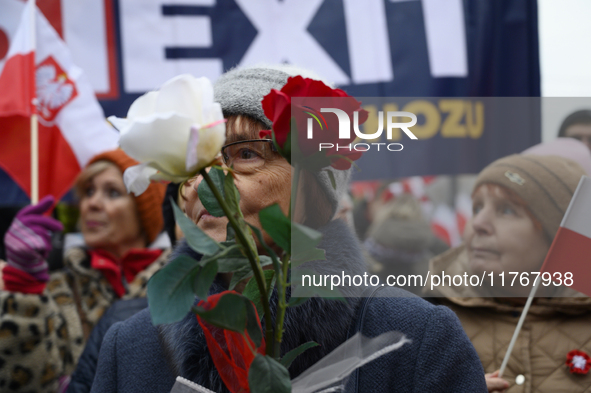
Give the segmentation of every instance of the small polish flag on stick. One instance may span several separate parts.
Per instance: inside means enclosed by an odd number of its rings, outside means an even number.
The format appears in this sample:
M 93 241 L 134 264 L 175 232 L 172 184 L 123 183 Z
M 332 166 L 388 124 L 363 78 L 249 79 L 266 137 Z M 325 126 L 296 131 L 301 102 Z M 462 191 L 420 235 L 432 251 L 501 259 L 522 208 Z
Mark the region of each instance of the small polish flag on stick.
M 583 175 L 580 181 L 567 210 L 544 263 L 541 269 L 541 273 L 546 272 L 552 273 L 554 279 L 554 273 L 559 273 L 564 284 L 565 273 L 572 274 L 572 283 L 569 287 L 588 296 L 591 296 L 591 179 Z
M 550 272 L 553 279 L 559 279 L 553 274 L 559 272 L 563 285 L 566 273 L 572 274 L 572 284 L 567 286 L 586 295 L 591 297 L 591 179 L 586 176 L 582 176 L 564 216 L 560 226 L 542 266 L 540 273 Z M 531 291 L 523 310 L 503 361 L 498 376 L 502 377 L 514 346 L 529 309 L 542 280 L 538 279 Z M 571 284 L 570 280 L 567 284 Z

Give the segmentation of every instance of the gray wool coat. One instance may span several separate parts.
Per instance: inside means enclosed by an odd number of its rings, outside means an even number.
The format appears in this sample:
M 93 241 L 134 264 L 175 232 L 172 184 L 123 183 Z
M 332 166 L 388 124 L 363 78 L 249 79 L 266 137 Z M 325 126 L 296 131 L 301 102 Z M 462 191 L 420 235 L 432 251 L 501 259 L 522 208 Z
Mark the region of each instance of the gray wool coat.
M 454 313 L 446 307 L 433 305 L 400 289 L 381 287 L 368 298 L 350 298 L 348 304 L 314 297 L 300 306 L 287 309 L 283 353 L 311 339 L 321 345 L 307 351 L 296 359 L 289 370 L 292 378 L 298 375 L 359 330 L 369 338 L 393 330 L 404 333 L 413 342 L 362 367 L 351 376 L 346 387 L 346 392 L 487 392 L 483 369 L 476 353 Z M 106 335 L 100 352 L 97 372 L 92 389 L 92 393 L 108 393 L 123 392 L 130 393 L 169 392 L 179 375 L 217 392 L 227 392 L 214 366 L 195 315 L 189 315 L 180 322 L 162 327 L 152 326 L 148 308 L 126 321 L 115 324 Z M 345 224 L 337 220 L 320 229 L 324 235 L 320 248 L 326 249 L 327 263 L 335 266 L 335 272 L 343 270 L 357 274 L 365 269 L 358 243 Z M 176 253 L 192 253 L 187 247 L 181 245 Z M 214 283 L 211 293 L 225 289 L 218 283 Z

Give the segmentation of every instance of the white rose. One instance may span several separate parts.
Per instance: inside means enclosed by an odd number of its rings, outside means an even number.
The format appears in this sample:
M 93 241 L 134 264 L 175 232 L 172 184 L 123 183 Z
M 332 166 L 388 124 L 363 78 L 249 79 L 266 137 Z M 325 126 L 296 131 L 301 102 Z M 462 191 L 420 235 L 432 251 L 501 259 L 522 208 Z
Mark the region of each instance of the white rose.
M 220 105 L 213 101 L 213 86 L 207 78 L 196 78 L 185 73 L 168 81 L 157 91 L 149 92 L 135 100 L 131 106 L 125 119 L 112 116 L 108 119 L 120 132 L 120 146 L 128 155 L 141 163 L 125 170 L 124 179 L 128 190 L 138 195 L 145 191 L 151 180 L 165 180 L 180 182 L 194 175 L 200 170 L 210 164 L 219 153 L 225 141 L 225 125 Z

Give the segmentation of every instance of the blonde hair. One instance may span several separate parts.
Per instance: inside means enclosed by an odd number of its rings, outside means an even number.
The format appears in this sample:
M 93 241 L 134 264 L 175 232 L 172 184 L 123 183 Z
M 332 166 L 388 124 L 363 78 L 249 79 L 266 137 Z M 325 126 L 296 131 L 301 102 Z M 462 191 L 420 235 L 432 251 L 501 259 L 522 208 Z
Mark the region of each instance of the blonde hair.
M 85 195 L 86 189 L 90 181 L 96 176 L 101 173 L 110 168 L 115 168 L 119 173 L 121 172 L 118 166 L 111 162 L 106 160 L 100 160 L 89 165 L 83 169 L 76 179 L 74 186 L 75 194 L 78 200 L 81 200 Z

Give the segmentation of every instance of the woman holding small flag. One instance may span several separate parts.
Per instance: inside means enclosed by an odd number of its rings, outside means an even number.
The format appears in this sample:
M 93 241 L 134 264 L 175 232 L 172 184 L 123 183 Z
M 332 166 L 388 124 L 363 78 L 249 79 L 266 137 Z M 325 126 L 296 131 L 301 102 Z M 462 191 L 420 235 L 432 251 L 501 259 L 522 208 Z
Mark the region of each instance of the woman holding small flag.
M 53 205 L 52 197 L 43 198 L 39 204 L 27 207 L 19 212 L 5 236 L 7 263 L 3 265 L 1 282 L 5 289 L 0 292 L 0 305 L 3 309 L 0 319 L 0 390 L 7 388 L 16 391 L 57 392 L 65 388 L 92 329 L 109 306 L 117 300 L 145 297 L 147 280 L 165 263 L 168 252 L 158 248 L 147 248 L 157 238 L 163 228 L 162 207 L 165 185 L 154 183 L 140 196 L 128 195 L 123 179 L 123 171 L 138 163 L 119 149 L 102 153 L 94 157 L 78 177 L 75 188 L 80 200 L 80 227 L 85 243 L 85 247 L 73 247 L 65 251 L 63 271 L 50 272 L 46 260 L 51 247 L 49 239 L 51 231 L 61 231 L 61 224 L 54 219 L 41 215 Z
M 503 158 L 490 164 L 477 177 L 472 196 L 473 216 L 466 226 L 463 245 L 450 250 L 430 261 L 430 274 L 464 275 L 483 277 L 478 285 L 443 286 L 426 289 L 426 296 L 444 296 L 443 302 L 455 311 L 478 353 L 486 372 L 489 391 L 524 392 L 587 392 L 591 387 L 591 377 L 588 373 L 591 363 L 591 299 L 569 288 L 568 277 L 562 277 L 563 286 L 549 278 L 548 273 L 540 274 L 540 270 L 579 181 L 585 172 L 576 162 L 557 156 L 526 155 L 522 154 Z M 514 346 L 509 345 L 529 295 L 531 307 L 525 313 L 523 324 Z M 540 280 L 536 299 L 530 294 L 536 276 Z M 501 366 L 507 352 L 511 353 L 505 368 Z

